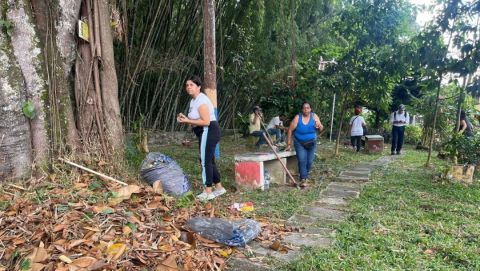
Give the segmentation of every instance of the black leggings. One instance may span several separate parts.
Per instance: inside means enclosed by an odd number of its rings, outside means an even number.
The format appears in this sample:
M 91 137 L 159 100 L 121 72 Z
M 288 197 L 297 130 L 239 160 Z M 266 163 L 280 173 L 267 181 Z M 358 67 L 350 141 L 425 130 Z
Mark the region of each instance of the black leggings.
M 359 152 L 361 147 L 361 137 L 363 136 L 351 136 L 351 143 L 353 147 L 356 147 L 356 151 Z
M 211 121 L 209 126 L 203 127 L 194 127 L 193 130 L 199 141 L 199 146 L 200 158 L 202 169 L 202 178 L 203 184 L 207 187 L 211 187 L 215 184 L 220 183 L 220 175 L 218 171 L 217 167 L 215 163 L 215 149 L 217 144 L 220 140 L 220 130 L 219 125 L 217 121 Z

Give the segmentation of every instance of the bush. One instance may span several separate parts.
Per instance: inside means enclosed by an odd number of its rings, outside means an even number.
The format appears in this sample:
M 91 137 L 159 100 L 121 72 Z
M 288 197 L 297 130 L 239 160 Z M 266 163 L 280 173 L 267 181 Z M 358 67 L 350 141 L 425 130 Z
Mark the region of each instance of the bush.
M 455 134 L 450 141 L 447 142 L 444 146 L 445 151 L 449 154 L 452 159 L 456 157 L 459 164 L 467 164 L 476 165 L 480 163 L 480 134 L 473 137 L 464 137 L 463 135 Z
M 412 125 L 407 125 L 405 131 L 405 142 L 409 144 L 417 144 L 421 141 L 422 133 L 422 128 L 418 126 Z

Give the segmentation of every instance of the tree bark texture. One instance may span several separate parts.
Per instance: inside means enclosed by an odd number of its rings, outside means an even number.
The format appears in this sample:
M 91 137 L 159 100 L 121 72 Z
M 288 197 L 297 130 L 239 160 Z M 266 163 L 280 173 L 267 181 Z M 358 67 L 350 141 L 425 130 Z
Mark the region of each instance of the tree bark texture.
M 32 153 L 30 129 L 28 121 L 22 111 L 22 106 L 26 99 L 25 84 L 20 70 L 14 58 L 14 54 L 9 41 L 4 31 L 0 31 L 0 121 L 0 180 L 15 178 L 24 178 L 29 177 L 31 170 Z
M 68 16 L 63 14 L 77 14 L 76 18 L 78 18 L 78 5 L 71 3 L 68 7 L 68 0 L 61 0 L 55 3 L 47 0 L 31 0 L 37 32 L 41 42 L 44 54 L 44 68 L 47 74 L 49 88 L 48 92 L 49 114 L 49 130 L 51 142 L 51 149 L 56 154 L 63 154 L 69 151 L 75 151 L 79 145 L 79 139 L 75 123 L 74 114 L 71 97 L 72 89 L 71 77 L 70 73 L 65 70 L 66 63 L 73 63 L 67 59 L 70 54 L 75 54 L 76 43 L 71 44 L 65 43 L 57 44 L 57 35 L 61 35 L 65 40 L 75 40 L 75 21 Z
M 98 10 L 94 11 L 98 14 L 99 21 L 95 21 L 98 25 L 100 40 L 95 42 L 101 46 L 101 54 L 100 54 L 102 66 L 100 70 L 100 79 L 102 90 L 102 97 L 106 128 L 106 135 L 115 154 L 116 153 L 122 153 L 123 149 L 123 130 L 121 121 L 120 108 L 118 97 L 118 82 L 115 68 L 114 59 L 113 45 L 112 30 L 110 16 L 110 10 L 107 0 L 98 0 Z
M 41 100 L 48 95 L 48 90 L 46 76 L 43 70 L 43 55 L 39 43 L 35 28 L 32 22 L 32 13 L 25 1 L 20 1 L 8 0 L 9 7 L 6 15 L 8 20 L 14 24 L 15 26 L 10 37 L 15 58 L 20 68 L 25 80 L 26 94 L 26 99 L 34 104 L 35 112 L 35 117 L 30 120 L 32 144 L 34 161 L 37 163 L 43 164 L 48 161 L 48 154 L 49 144 L 47 130 L 45 110 L 47 109 L 47 103 Z
M 76 150 L 89 151 L 87 142 L 98 146 L 102 140 L 98 140 L 100 132 L 104 132 L 108 142 L 101 145 L 110 147 L 107 154 L 123 152 L 123 135 L 118 98 L 117 79 L 115 70 L 109 6 L 107 0 L 87 0 L 95 3 L 95 10 L 84 9 L 83 14 L 90 18 L 97 31 L 93 33 L 97 38 L 93 46 L 77 39 L 75 30 L 80 13 L 81 4 L 87 1 L 67 0 L 50 1 L 46 0 L 5 0 L 2 4 L 2 12 L 0 20 L 11 22 L 11 29 L 0 28 L 0 180 L 11 178 L 21 178 L 31 176 L 32 162 L 41 162 L 57 156 L 76 152 Z M 36 116 L 29 121 L 22 112 L 22 106 L 28 101 L 34 105 Z M 91 73 L 96 63 L 96 79 Z M 91 153 L 97 153 L 95 148 Z
M 204 28 L 204 86 L 205 94 L 209 97 L 213 104 L 215 109 L 217 107 L 216 79 L 216 62 L 215 29 L 215 7 L 214 0 L 203 0 Z

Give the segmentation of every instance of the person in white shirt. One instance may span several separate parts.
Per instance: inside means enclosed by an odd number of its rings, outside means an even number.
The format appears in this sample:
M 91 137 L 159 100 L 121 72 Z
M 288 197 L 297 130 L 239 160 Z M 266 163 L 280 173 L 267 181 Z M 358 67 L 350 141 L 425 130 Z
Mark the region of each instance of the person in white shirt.
M 355 115 L 351 119 L 349 123 L 350 123 L 350 132 L 351 142 L 353 149 L 357 152 L 359 152 L 361 147 L 361 138 L 364 134 L 364 127 L 366 127 L 366 123 L 364 119 L 361 115 L 362 109 L 360 106 L 356 106 L 354 111 Z
M 205 201 L 210 200 L 227 192 L 223 187 L 220 181 L 220 175 L 215 162 L 215 149 L 217 144 L 220 140 L 220 128 L 216 118 L 213 105 L 209 98 L 201 91 L 201 79 L 194 75 L 189 78 L 185 83 L 186 91 L 192 98 L 189 110 L 188 117 L 181 113 L 177 116 L 177 122 L 188 124 L 193 126 L 193 130 L 199 141 L 199 147 L 202 170 L 202 180 L 205 187 L 204 191 L 197 196 L 200 200 Z M 215 191 L 212 190 L 215 185 Z
M 279 146 L 285 145 L 284 140 L 285 142 L 285 139 L 284 132 L 287 128 L 283 126 L 283 120 L 286 116 L 283 114 L 278 115 L 280 116 L 275 116 L 271 119 L 266 128 L 268 133 L 271 135 L 275 135 L 276 137 L 276 144 Z
M 403 145 L 404 139 L 405 127 L 409 122 L 409 115 L 405 110 L 405 106 L 402 104 L 400 104 L 398 110 L 393 112 L 390 117 L 390 121 L 392 124 L 392 136 L 391 155 L 397 155 L 401 154 L 401 150 Z

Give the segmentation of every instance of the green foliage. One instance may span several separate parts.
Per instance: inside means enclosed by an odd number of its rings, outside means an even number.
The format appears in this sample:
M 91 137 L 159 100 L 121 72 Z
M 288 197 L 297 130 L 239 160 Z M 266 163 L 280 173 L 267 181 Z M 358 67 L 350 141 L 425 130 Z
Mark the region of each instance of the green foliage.
M 144 158 L 145 158 L 145 154 L 139 151 L 134 140 L 130 137 L 127 137 L 126 141 L 125 142 L 125 157 L 127 164 L 131 171 L 132 171 L 136 173 L 140 170 L 141 164 Z
M 20 264 L 20 269 L 23 270 L 30 270 L 31 268 L 31 260 L 29 259 L 24 259 Z
M 126 225 L 134 232 L 136 232 L 138 228 L 136 224 L 131 222 L 128 222 Z
M 422 135 L 422 128 L 418 126 L 414 125 L 407 125 L 405 129 L 405 142 L 411 144 L 418 144 L 420 141 L 421 143 Z
M 9 37 L 10 36 L 12 35 L 13 28 L 14 26 L 12 22 L 8 20 L 0 20 L 0 29 L 3 29 Z
M 183 195 L 179 198 L 177 200 L 175 206 L 177 208 L 187 208 L 193 205 L 194 201 L 195 201 L 195 197 L 192 191 L 189 191 Z
M 444 146 L 444 150 L 449 153 L 452 158 L 456 157 L 459 164 L 467 164 L 476 165 L 480 163 L 480 134 L 473 137 L 466 137 L 460 134 L 454 134 L 451 140 L 447 142 Z
M 238 112 L 237 111 L 237 115 L 236 122 L 238 126 L 237 127 L 243 135 L 248 135 L 249 133 L 249 129 L 248 129 L 250 120 L 249 122 L 250 111 L 244 113 Z
M 27 118 L 32 119 L 35 117 L 36 113 L 35 107 L 31 101 L 28 101 L 24 103 L 22 107 L 22 110 L 24 114 Z

